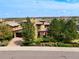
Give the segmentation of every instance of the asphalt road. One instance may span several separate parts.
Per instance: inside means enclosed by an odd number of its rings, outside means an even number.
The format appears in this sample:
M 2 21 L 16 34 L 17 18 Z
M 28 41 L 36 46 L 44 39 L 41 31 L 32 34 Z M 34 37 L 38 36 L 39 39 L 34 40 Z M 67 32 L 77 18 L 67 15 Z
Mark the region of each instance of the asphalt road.
M 61 51 L 0 51 L 0 59 L 79 59 L 79 52 L 71 52 L 67 51 L 69 52 L 65 51 L 67 52 Z

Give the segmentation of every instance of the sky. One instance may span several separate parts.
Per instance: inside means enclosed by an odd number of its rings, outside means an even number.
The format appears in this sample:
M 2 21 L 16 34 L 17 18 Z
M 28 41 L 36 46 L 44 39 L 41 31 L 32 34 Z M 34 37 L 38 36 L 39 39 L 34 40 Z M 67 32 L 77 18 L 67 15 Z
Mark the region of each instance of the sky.
M 79 0 L 0 0 L 0 18 L 13 17 L 28 17 L 26 16 L 31 17 L 44 17 L 59 16 L 79 16 Z

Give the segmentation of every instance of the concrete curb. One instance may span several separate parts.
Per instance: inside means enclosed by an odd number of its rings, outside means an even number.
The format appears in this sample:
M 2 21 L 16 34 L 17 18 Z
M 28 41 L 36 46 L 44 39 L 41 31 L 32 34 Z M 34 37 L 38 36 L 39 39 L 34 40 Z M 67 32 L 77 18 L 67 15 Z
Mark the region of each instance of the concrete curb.
M 0 47 L 0 51 L 64 51 L 68 52 L 66 51 L 71 52 L 79 52 L 79 48 L 69 47 L 38 47 L 30 46 L 32 47 L 29 46 L 27 47 Z

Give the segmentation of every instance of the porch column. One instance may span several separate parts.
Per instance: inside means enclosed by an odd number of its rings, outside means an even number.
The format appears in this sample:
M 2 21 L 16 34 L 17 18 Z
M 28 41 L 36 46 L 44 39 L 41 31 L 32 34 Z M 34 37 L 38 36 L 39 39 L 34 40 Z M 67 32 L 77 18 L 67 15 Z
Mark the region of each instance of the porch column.
M 16 32 L 13 32 L 14 38 L 16 37 Z

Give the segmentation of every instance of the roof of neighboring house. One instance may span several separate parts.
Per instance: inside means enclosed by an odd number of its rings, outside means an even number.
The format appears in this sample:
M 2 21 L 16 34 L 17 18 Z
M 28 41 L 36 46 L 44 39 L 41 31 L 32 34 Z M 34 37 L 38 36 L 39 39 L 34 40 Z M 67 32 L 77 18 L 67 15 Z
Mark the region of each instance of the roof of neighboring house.
M 50 25 L 50 23 L 48 22 L 44 22 L 44 25 Z
M 36 22 L 37 26 L 38 25 L 42 24 L 42 22 Z
M 8 21 L 10 22 L 6 22 L 6 24 L 12 27 L 13 27 L 12 30 L 13 31 L 17 31 L 22 30 L 22 27 L 18 25 L 20 25 L 20 24 L 14 21 Z
M 20 25 L 19 27 L 13 28 L 12 31 L 17 31 L 22 30 L 22 27 Z
M 8 22 L 5 24 L 9 24 L 8 25 L 13 27 L 16 26 L 21 25 L 16 22 Z

